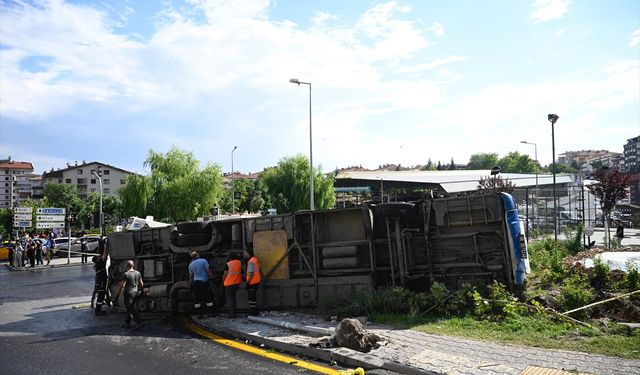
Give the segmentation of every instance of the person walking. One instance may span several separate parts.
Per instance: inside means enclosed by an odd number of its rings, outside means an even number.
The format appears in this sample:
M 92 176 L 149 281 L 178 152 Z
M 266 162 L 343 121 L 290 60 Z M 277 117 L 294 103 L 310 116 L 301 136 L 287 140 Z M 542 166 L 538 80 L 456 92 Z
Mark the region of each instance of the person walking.
M 209 286 L 209 280 L 214 278 L 213 273 L 206 259 L 200 258 L 198 252 L 195 251 L 191 253 L 192 262 L 189 265 L 188 269 L 189 273 L 189 283 L 190 283 L 195 302 L 194 306 L 199 318 L 203 318 L 205 313 L 212 314 L 213 302 Z
M 260 265 L 258 258 L 254 254 L 252 249 L 244 248 L 244 256 L 247 261 L 246 286 L 248 297 L 248 302 L 250 310 L 249 315 L 254 316 L 259 316 L 259 311 L 257 303 L 257 291 L 260 285 L 261 280 Z
M 86 238 L 83 238 L 81 241 L 81 262 L 82 264 L 86 264 L 88 260 L 88 247 Z
M 616 234 L 618 248 L 622 246 L 622 240 L 624 237 L 624 225 L 621 220 L 618 220 L 617 223 Z
M 236 293 L 242 281 L 242 266 L 239 254 L 232 253 L 229 257 L 223 276 L 223 282 L 227 304 L 229 309 L 229 318 L 236 318 Z
M 108 254 L 108 250 L 105 246 L 105 250 L 99 255 L 94 256 L 92 259 L 94 266 L 95 275 L 94 288 L 91 299 L 91 307 L 93 307 L 95 312 L 95 316 L 105 315 L 107 313 L 101 309 L 105 303 L 105 299 L 107 292 L 107 275 L 106 262 Z
M 123 294 L 126 311 L 125 323 L 121 326 L 125 328 L 130 328 L 132 318 L 136 325 L 135 330 L 143 328 L 144 324 L 141 318 L 135 303 L 137 298 L 141 295 L 144 285 L 141 273 L 134 269 L 134 262 L 130 260 L 126 263 L 127 271 L 123 273 L 120 283 L 119 289 L 115 297 L 116 302 L 119 298 L 120 294 L 125 293 Z

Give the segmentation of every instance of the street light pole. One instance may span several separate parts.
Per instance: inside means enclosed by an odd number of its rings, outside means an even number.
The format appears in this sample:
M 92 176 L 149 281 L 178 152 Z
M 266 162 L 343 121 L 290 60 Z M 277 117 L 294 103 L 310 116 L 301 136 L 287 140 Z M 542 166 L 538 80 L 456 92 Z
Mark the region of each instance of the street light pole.
M 310 208 L 312 211 L 315 209 L 314 200 L 314 180 L 313 163 L 312 140 L 312 102 L 311 87 L 311 83 L 307 82 L 302 82 L 295 78 L 291 78 L 288 82 L 294 83 L 298 85 L 304 84 L 309 86 L 309 146 L 310 150 L 309 154 L 310 160 Z
M 558 234 L 557 217 L 558 215 L 556 197 L 556 178 L 555 155 L 555 145 L 554 126 L 559 118 L 559 116 L 555 114 L 548 114 L 548 121 L 550 121 L 552 126 L 552 163 L 553 185 L 553 196 L 554 218 L 554 237 L 556 242 L 558 238 Z
M 538 165 L 536 165 L 536 171 L 535 175 L 536 179 L 536 185 L 535 183 L 536 189 L 535 188 L 536 194 L 536 200 L 535 198 L 536 210 L 534 210 L 534 211 L 536 218 L 536 226 L 538 223 L 537 224 L 538 216 L 538 206 L 537 208 L 538 202 L 538 191 L 539 187 L 538 182 Z M 537 154 L 537 144 L 532 142 L 524 141 L 524 140 L 519 143 L 525 144 L 534 145 L 534 155 L 536 163 L 537 164 L 539 164 Z M 527 226 L 528 224 L 529 218 L 527 218 Z
M 99 222 L 100 234 L 103 235 L 103 191 L 102 180 L 98 173 L 95 170 L 91 172 L 98 178 L 100 191 L 99 215 Z
M 232 190 L 232 213 L 235 213 L 235 189 L 234 168 L 234 151 L 238 148 L 235 145 L 231 152 L 231 162 L 232 166 L 231 170 Z

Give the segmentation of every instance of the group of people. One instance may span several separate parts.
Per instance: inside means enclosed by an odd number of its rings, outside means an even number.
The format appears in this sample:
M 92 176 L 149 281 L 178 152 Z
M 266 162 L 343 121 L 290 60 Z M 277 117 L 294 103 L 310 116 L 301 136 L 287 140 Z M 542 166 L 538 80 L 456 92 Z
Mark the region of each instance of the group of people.
M 106 260 L 108 255 L 108 246 L 102 241 L 99 255 L 93 257 L 95 272 L 95 283 L 91 303 L 97 316 L 106 314 L 102 309 L 104 304 L 118 303 L 121 295 L 126 311 L 125 320 L 122 326 L 126 328 L 131 328 L 132 320 L 135 324 L 135 329 L 140 329 L 145 325 L 136 306 L 136 300 L 142 293 L 144 286 L 142 275 L 135 269 L 133 260 L 126 261 L 126 270 L 120 278 L 116 295 L 111 299 L 109 295 L 107 280 Z M 227 262 L 223 276 L 223 282 L 230 318 L 236 317 L 236 293 L 244 281 L 248 293 L 249 315 L 259 315 L 257 299 L 257 291 L 261 283 L 260 262 L 251 249 L 244 249 L 244 256 L 247 262 L 245 278 L 242 274 L 242 263 L 239 256 L 235 254 L 231 255 Z M 193 251 L 191 255 L 192 260 L 188 267 L 191 290 L 195 301 L 194 305 L 196 314 L 200 317 L 213 313 L 214 305 L 209 281 L 215 277 L 207 260 L 200 257 L 198 252 Z
M 45 233 L 44 232 L 33 236 L 24 231 L 14 243 L 12 248 L 10 248 L 9 261 L 9 267 L 13 269 L 19 269 L 28 266 L 32 268 L 38 265 L 44 265 L 45 258 L 48 266 L 49 265 L 53 255 L 51 250 L 53 246 L 53 239 L 55 236 L 53 232 Z
M 195 303 L 194 305 L 196 314 L 201 318 L 206 314 L 212 315 L 213 303 L 212 294 L 209 288 L 209 281 L 214 276 L 210 266 L 206 259 L 200 257 L 196 251 L 191 253 L 192 261 L 189 266 L 189 281 L 191 285 Z M 242 264 L 239 254 L 231 254 L 228 258 L 222 278 L 225 291 L 226 302 L 229 309 L 229 318 L 236 318 L 236 293 L 243 283 Z M 246 263 L 246 270 L 244 281 L 246 287 L 249 310 L 249 315 L 259 315 L 257 299 L 257 291 L 260 285 L 261 280 L 260 265 L 258 258 L 254 255 L 252 250 L 245 248 L 243 252 Z

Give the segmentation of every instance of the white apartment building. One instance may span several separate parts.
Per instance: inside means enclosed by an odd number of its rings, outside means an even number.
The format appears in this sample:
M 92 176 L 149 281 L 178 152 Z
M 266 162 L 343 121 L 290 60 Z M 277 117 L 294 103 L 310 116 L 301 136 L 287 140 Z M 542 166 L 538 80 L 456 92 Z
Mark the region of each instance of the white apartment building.
M 12 203 L 15 206 L 19 205 L 20 201 L 31 197 L 31 189 L 30 178 L 33 174 L 34 169 L 32 163 L 26 162 L 15 161 L 10 158 L 0 160 L 0 208 L 10 208 Z
M 82 164 L 68 164 L 66 168 L 54 171 L 46 172 L 42 175 L 42 185 L 45 186 L 49 183 L 64 184 L 71 184 L 76 186 L 80 197 L 85 200 L 89 194 L 93 192 L 100 192 L 100 183 L 94 172 L 98 173 L 102 179 L 103 195 L 117 196 L 118 190 L 126 184 L 126 176 L 134 173 L 110 165 L 98 162 L 84 162 L 83 160 Z

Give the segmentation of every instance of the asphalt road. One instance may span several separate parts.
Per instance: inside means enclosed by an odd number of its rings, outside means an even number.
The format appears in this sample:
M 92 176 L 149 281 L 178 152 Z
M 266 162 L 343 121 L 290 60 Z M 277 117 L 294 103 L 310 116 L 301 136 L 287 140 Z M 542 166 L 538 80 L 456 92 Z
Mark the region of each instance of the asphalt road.
M 196 336 L 171 321 L 151 320 L 146 322 L 146 327 L 139 332 L 120 328 L 124 316 L 120 313 L 110 313 L 106 316 L 95 317 L 90 309 L 72 307 L 88 302 L 93 288 L 93 269 L 89 266 L 80 266 L 39 270 L 32 272 L 10 272 L 3 265 L 0 269 L 0 373 L 5 374 L 128 374 L 252 374 L 299 374 L 301 369 L 285 363 L 274 361 L 223 346 Z

